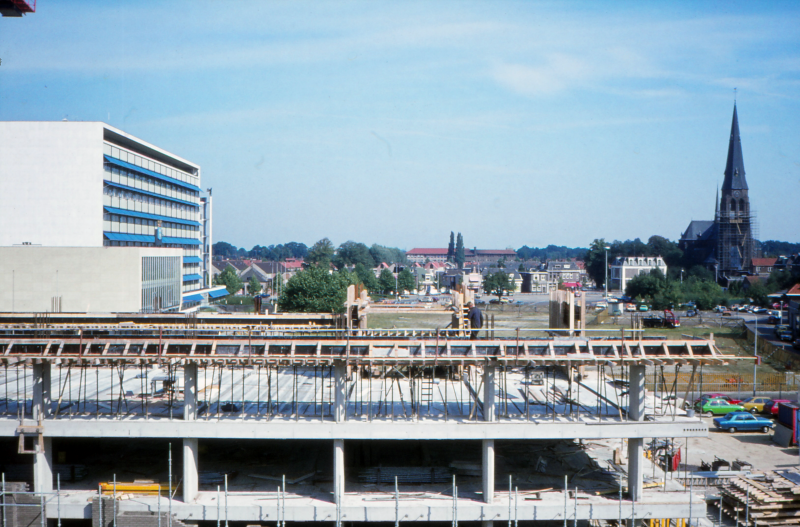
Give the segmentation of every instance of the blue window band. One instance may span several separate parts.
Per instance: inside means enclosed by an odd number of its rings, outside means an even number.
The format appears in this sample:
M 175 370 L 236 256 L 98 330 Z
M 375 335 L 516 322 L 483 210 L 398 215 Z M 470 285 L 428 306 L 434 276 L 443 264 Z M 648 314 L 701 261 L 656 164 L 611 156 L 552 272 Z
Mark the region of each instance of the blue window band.
M 155 236 L 122 233 L 104 232 L 104 236 L 108 239 L 112 241 L 138 242 L 145 243 L 155 244 Z M 162 237 L 162 244 L 187 245 L 201 245 L 198 239 L 187 238 Z
M 127 162 L 104 155 L 105 161 L 120 168 L 122 168 L 172 184 L 199 192 L 202 190 L 199 187 L 161 174 Z
M 197 204 L 166 196 L 139 189 L 116 183 L 104 179 L 104 183 L 110 186 L 126 190 L 161 199 L 166 200 L 199 208 Z
M 135 211 L 104 206 L 105 211 L 111 214 L 155 220 L 158 220 L 186 225 L 196 226 L 200 226 L 199 222 L 189 220 L 185 220 L 171 217 Z

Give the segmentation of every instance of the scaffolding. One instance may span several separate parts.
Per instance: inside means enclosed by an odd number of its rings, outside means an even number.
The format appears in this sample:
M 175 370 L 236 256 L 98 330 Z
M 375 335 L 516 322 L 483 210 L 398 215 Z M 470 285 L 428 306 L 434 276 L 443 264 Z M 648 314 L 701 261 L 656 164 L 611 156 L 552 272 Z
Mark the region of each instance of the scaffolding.
M 752 259 L 760 257 L 760 247 L 757 242 L 759 235 L 757 216 L 755 212 L 748 209 L 742 211 L 717 211 L 715 221 L 718 227 L 717 242 L 717 250 L 718 272 L 720 276 L 730 277 L 740 275 L 750 270 L 752 265 Z

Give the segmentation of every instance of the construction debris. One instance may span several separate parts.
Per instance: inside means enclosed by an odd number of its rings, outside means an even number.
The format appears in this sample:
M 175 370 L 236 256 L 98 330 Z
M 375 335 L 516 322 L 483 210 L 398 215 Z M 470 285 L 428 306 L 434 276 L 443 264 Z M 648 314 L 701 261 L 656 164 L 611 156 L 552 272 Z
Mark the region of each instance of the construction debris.
M 752 477 L 739 477 L 732 481 L 730 486 L 720 490 L 723 512 L 741 524 L 766 527 L 774 527 L 786 525 L 800 525 L 800 485 L 795 481 L 800 481 L 800 474 L 781 471 L 766 474 L 763 479 Z
M 365 469 L 359 472 L 359 480 L 364 483 L 386 484 L 395 483 L 395 477 L 398 483 L 414 484 L 433 483 L 442 483 L 452 481 L 452 473 L 449 468 L 443 467 L 377 467 Z

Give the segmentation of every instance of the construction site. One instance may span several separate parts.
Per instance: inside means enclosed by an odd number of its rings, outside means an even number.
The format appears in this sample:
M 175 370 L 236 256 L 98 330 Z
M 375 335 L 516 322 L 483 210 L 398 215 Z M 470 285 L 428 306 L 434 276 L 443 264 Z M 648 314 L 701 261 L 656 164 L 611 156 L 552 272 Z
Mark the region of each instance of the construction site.
M 679 442 L 708 435 L 708 425 L 683 406 L 690 390 L 680 393 L 662 377 L 665 370 L 696 372 L 705 365 L 722 365 L 747 358 L 721 353 L 712 338 L 676 340 L 634 329 L 586 329 L 586 314 L 571 292 L 558 291 L 551 294 L 549 327 L 491 328 L 473 340 L 465 314 L 470 293 L 453 293 L 452 322 L 443 328 L 368 329 L 368 300 L 351 289 L 344 314 L 150 315 L 1 314 L 0 324 L 0 470 L 3 474 L 3 527 L 70 523 L 110 527 L 139 527 L 184 525 L 284 525 L 288 522 L 357 523 L 365 522 L 482 523 L 556 522 L 560 525 L 640 523 L 681 526 L 707 518 L 706 499 L 692 486 L 704 476 L 687 469 Z M 655 392 L 644 389 L 647 370 L 663 379 Z

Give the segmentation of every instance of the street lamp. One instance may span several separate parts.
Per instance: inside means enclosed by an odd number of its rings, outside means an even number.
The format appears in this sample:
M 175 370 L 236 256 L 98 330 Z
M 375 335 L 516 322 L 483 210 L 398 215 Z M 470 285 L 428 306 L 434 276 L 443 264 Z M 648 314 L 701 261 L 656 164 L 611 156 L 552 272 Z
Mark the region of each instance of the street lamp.
M 680 272 L 680 281 L 682 285 L 683 280 L 682 276 L 683 278 L 684 269 L 681 269 Z
M 754 355 L 757 359 L 754 361 L 753 384 L 753 396 L 756 397 L 756 386 L 757 374 L 758 354 L 757 348 L 758 330 L 758 313 L 756 313 L 755 316 L 754 346 Z
M 608 250 L 610 250 L 610 246 L 606 246 L 604 247 L 605 251 L 605 278 L 604 282 L 605 290 L 605 297 L 607 301 L 608 295 Z

